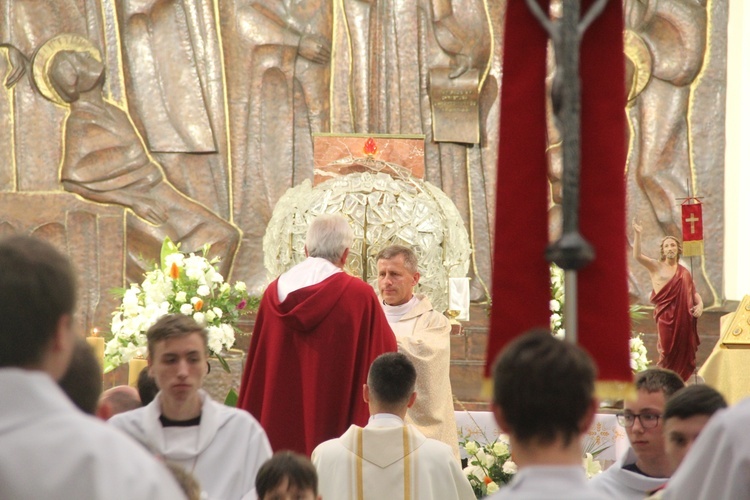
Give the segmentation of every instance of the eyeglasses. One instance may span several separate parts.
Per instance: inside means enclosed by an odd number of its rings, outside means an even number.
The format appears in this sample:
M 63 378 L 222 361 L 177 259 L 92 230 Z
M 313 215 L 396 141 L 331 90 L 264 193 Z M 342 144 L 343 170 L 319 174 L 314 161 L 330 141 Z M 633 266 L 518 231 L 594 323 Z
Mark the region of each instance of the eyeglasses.
M 634 413 L 618 413 L 616 416 L 618 422 L 622 427 L 629 428 L 634 425 L 636 418 L 640 421 L 641 426 L 645 429 L 655 428 L 658 424 L 661 415 L 652 413 L 632 414 Z

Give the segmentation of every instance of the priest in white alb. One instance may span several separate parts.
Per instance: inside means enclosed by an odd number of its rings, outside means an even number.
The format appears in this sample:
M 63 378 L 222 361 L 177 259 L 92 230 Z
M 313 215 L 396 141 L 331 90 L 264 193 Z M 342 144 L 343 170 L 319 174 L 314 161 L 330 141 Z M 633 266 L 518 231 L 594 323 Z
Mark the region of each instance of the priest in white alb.
M 411 361 L 402 353 L 387 353 L 378 357 L 371 365 L 366 385 L 363 386 L 363 397 L 369 408 L 371 416 L 367 427 L 352 426 L 339 438 L 323 442 L 313 451 L 312 460 L 319 475 L 319 493 L 325 500 L 378 499 L 471 500 L 475 498 L 472 488 L 448 445 L 426 437 L 415 427 L 404 422 L 407 411 L 418 398 L 415 388 L 417 373 Z
M 444 315 L 435 310 L 426 296 L 412 293 L 420 278 L 416 254 L 409 248 L 397 244 L 382 249 L 376 257 L 379 290 L 385 315 L 396 337 L 399 351 L 407 355 L 415 366 L 418 374 L 416 391 L 420 396 L 406 414 L 406 421 L 416 426 L 425 436 L 442 441 L 453 448 L 454 455 L 458 458 L 458 440 L 450 378 L 450 339 L 451 325 Z

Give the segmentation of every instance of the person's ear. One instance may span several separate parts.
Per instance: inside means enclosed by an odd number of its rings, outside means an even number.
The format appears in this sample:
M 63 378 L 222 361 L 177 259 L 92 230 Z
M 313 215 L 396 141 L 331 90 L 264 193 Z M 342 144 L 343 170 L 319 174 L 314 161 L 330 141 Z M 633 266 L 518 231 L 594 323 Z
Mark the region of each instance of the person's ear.
M 70 333 L 72 319 L 70 314 L 63 314 L 58 320 L 52 340 L 52 346 L 54 351 L 63 351 L 67 349 L 71 352 L 73 351 L 72 343 L 73 339 Z
M 411 286 L 416 286 L 418 283 L 421 276 L 419 272 L 415 272 L 413 276 L 413 285 Z
M 341 257 L 340 262 L 342 268 L 345 266 L 350 250 L 349 248 L 346 248 L 343 253 Z
M 369 386 L 368 388 L 367 384 L 363 384 L 363 398 L 365 403 L 368 404 L 369 404 L 370 400 L 369 391 Z
M 98 404 L 95 412 L 95 416 L 102 420 L 106 421 L 110 419 L 113 415 L 113 410 L 111 406 L 108 402 L 104 401 Z
M 491 405 L 491 408 L 494 415 L 496 421 L 501 430 L 506 433 L 511 433 L 512 431 L 507 421 L 501 408 L 493 402 Z
M 411 395 L 407 404 L 407 408 L 411 408 L 414 404 L 417 396 L 417 392 L 415 390 Z
M 593 398 L 581 420 L 579 427 L 579 433 L 582 434 L 586 433 L 592 425 L 596 415 L 596 412 L 599 406 L 599 401 L 595 398 Z
M 304 246 L 304 250 L 305 256 L 306 258 L 310 256 L 309 255 L 308 250 L 306 245 Z

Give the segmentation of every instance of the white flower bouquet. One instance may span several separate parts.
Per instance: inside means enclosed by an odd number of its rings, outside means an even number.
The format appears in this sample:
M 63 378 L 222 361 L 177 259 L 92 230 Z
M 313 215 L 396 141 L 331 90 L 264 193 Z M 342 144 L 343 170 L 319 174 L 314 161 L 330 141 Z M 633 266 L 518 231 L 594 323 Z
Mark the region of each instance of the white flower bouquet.
M 510 447 L 507 435 L 501 434 L 493 443 L 481 445 L 472 440 L 464 441 L 460 443 L 468 456 L 467 465 L 463 470 L 473 488 L 476 498 L 483 498 L 499 490 L 500 485 L 508 483 L 517 471 L 517 466 L 511 459 Z
M 469 440 L 462 441 L 460 445 L 468 455 L 467 464 L 463 471 L 469 480 L 477 499 L 485 497 L 496 492 L 504 485 L 510 482 L 519 469 L 513 460 L 507 434 L 500 434 L 496 440 L 489 444 L 481 445 L 475 441 Z M 585 449 L 581 464 L 588 479 L 602 472 L 602 465 L 596 458 L 606 447 L 595 450 Z
M 638 333 L 629 340 L 630 354 L 630 365 L 633 372 L 639 372 L 647 369 L 650 362 L 647 357 L 647 350 L 641 338 L 642 333 Z
M 210 261 L 203 256 L 181 253 L 177 245 L 167 238 L 162 245 L 160 265 L 145 273 L 142 284 L 131 284 L 129 288 L 121 291 L 123 297 L 120 306 L 114 311 L 111 326 L 112 338 L 107 342 L 105 350 L 105 373 L 136 357 L 147 358 L 146 332 L 162 315 L 173 313 L 179 313 L 191 316 L 208 330 L 208 347 L 212 355 L 216 355 L 225 370 L 230 370 L 220 353 L 235 344 L 235 328 L 241 315 L 249 311 L 247 307 L 250 298 L 243 282 L 236 282 L 233 286 L 224 281 L 224 277 L 216 270 L 217 259 Z M 203 253 L 209 250 L 205 247 Z
M 565 333 L 563 321 L 563 310 L 565 298 L 564 295 L 564 271 L 555 264 L 550 264 L 550 289 L 551 293 L 550 308 L 550 329 L 555 337 L 564 338 Z

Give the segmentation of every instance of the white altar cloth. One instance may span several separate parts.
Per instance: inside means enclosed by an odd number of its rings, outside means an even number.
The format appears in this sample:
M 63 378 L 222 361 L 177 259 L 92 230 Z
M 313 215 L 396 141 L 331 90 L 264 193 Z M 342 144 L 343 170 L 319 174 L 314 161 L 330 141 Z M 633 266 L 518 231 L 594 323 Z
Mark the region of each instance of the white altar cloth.
M 597 414 L 593 423 L 583 440 L 583 445 L 585 452 L 604 448 L 597 458 L 605 469 L 619 457 L 627 451 L 629 444 L 624 428 L 619 425 L 614 414 Z M 456 411 L 455 414 L 459 438 L 462 441 L 470 439 L 476 441 L 481 444 L 493 442 L 500 435 L 500 430 L 491 412 L 475 411 Z M 461 458 L 466 458 L 466 452 L 461 448 Z

